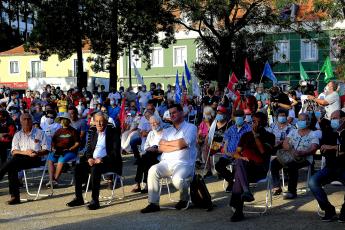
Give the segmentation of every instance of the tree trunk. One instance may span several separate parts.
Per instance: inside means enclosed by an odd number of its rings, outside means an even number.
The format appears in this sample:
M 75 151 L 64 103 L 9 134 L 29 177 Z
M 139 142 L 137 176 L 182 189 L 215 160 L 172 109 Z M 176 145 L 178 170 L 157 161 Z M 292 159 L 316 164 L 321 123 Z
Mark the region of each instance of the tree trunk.
M 21 4 L 17 2 L 16 5 L 16 13 L 17 27 L 17 32 L 19 37 L 21 36 L 20 33 L 20 9 L 19 4 Z
M 76 0 L 74 3 L 73 8 L 76 11 L 74 12 L 75 18 L 75 26 L 74 24 L 76 34 L 75 37 L 75 41 L 77 57 L 77 86 L 79 89 L 87 86 L 87 75 L 84 75 L 83 60 L 82 48 L 83 48 L 82 40 L 81 25 L 81 19 L 79 13 L 79 1 Z
M 111 27 L 112 31 L 111 42 L 110 47 L 111 45 L 110 53 L 110 57 L 109 78 L 109 86 L 114 88 L 117 89 L 117 80 L 118 78 L 117 73 L 117 69 L 118 49 L 118 0 L 113 0 L 112 13 L 112 23 Z
M 231 59 L 232 52 L 228 51 L 226 52 L 222 52 L 217 60 L 218 67 L 217 76 L 218 85 L 222 87 L 226 87 L 229 80 L 229 77 L 232 66 L 232 57 Z
M 23 14 L 24 18 L 25 27 L 24 34 L 24 39 L 25 43 L 27 41 L 28 25 L 28 4 L 27 0 L 25 0 L 24 3 L 24 16 Z

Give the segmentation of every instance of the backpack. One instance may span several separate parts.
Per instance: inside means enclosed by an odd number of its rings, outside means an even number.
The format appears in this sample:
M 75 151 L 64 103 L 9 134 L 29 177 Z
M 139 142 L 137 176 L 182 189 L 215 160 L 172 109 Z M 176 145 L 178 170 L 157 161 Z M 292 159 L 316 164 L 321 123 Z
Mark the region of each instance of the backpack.
M 207 211 L 211 211 L 213 208 L 212 199 L 211 201 L 211 196 L 207 188 L 204 180 L 202 176 L 198 174 L 195 174 L 192 181 L 190 185 L 190 193 L 192 202 L 194 205 L 196 207 L 204 209 L 207 209 Z

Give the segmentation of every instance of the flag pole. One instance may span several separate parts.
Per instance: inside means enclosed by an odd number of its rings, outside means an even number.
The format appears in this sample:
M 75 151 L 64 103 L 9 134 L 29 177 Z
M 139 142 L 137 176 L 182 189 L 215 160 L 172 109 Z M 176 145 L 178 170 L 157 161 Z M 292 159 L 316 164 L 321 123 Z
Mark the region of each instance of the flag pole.
M 263 78 L 263 74 L 262 74 L 259 84 L 261 84 Z

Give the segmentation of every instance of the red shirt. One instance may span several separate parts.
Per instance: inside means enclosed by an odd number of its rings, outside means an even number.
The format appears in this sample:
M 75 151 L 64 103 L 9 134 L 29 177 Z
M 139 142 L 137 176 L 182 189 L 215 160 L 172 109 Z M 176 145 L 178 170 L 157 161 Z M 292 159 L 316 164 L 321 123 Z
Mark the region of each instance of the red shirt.
M 31 103 L 32 99 L 30 98 L 25 97 L 21 100 L 26 103 L 26 109 L 30 109 L 31 107 Z

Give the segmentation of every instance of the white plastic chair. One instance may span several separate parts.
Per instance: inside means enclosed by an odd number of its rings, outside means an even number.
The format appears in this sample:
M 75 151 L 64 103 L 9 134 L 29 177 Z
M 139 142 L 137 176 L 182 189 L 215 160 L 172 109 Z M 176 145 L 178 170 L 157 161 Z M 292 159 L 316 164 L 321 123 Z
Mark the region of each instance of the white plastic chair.
M 34 200 L 36 200 L 40 197 L 45 197 L 52 196 L 53 194 L 53 190 L 51 186 L 51 193 L 49 194 L 41 194 L 41 189 L 46 172 L 48 167 L 48 163 L 46 159 L 45 160 L 44 166 L 39 167 L 35 168 L 27 169 L 23 170 L 23 173 L 25 185 L 26 191 L 29 196 L 34 197 Z M 27 175 L 26 175 L 28 171 L 33 172 L 37 172 L 42 171 L 40 178 L 39 186 L 37 192 L 35 193 L 30 192 L 29 187 Z M 22 199 L 23 201 L 27 201 L 27 199 Z
M 260 211 L 255 211 L 243 210 L 244 213 L 253 214 L 261 214 L 259 215 L 265 214 L 268 210 L 268 209 L 272 207 L 272 179 L 271 168 L 271 164 L 272 156 L 269 164 L 269 168 L 265 178 L 260 180 L 252 184 L 256 185 L 260 183 L 266 183 L 266 190 L 265 201 L 265 205 L 244 205 L 244 209 L 245 207 L 250 208 L 260 208 L 264 210 Z
M 113 180 L 113 184 L 111 196 L 102 197 L 100 198 L 109 200 L 106 203 L 107 205 L 111 203 L 113 200 L 115 196 L 115 190 L 117 182 L 119 179 L 122 189 L 122 197 L 119 197 L 119 199 L 123 199 L 125 198 L 125 194 L 124 190 L 123 181 L 122 177 L 118 175 L 114 172 L 105 172 L 107 173 L 103 173 L 102 176 L 103 180 L 106 181 L 105 177 L 110 176 L 112 176 Z M 91 174 L 89 174 L 88 182 L 87 182 L 85 194 L 84 197 L 86 201 L 89 186 L 91 177 Z
M 304 192 L 306 193 L 310 191 L 309 186 L 308 187 L 309 180 L 311 176 L 312 166 L 312 164 L 310 164 L 309 166 L 308 164 L 307 179 L 306 184 L 306 188 L 304 189 L 296 189 L 300 192 Z M 285 186 L 284 170 L 284 168 L 281 169 L 282 185 L 284 191 L 286 191 L 287 190 Z

